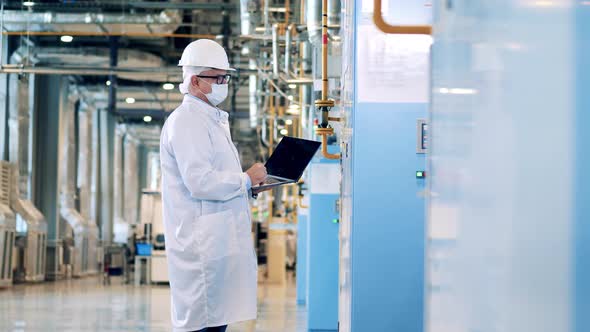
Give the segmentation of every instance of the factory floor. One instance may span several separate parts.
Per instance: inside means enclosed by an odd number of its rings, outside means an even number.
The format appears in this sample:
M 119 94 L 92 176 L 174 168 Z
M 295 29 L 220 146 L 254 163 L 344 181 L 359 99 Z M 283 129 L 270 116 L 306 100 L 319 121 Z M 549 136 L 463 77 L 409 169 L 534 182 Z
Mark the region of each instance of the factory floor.
M 169 286 L 143 286 L 123 285 L 121 279 L 113 278 L 111 285 L 103 286 L 97 277 L 34 284 L 21 284 L 5 289 L 0 289 L 0 331 L 5 332 L 67 331 L 75 332 L 88 331 L 135 331 L 158 332 L 171 331 L 169 320 L 170 312 Z M 292 280 L 285 286 L 259 284 L 259 319 L 255 322 L 244 322 L 228 328 L 228 332 L 305 332 L 306 310 L 296 305 L 295 288 Z

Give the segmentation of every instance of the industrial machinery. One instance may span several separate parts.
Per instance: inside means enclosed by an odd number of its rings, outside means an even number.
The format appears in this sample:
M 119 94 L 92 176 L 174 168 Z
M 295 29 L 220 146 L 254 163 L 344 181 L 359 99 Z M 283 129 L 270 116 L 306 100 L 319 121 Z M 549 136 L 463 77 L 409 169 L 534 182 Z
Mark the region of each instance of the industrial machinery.
M 12 285 L 13 267 L 13 253 L 16 228 L 16 222 L 15 215 L 10 208 L 10 194 L 11 196 L 10 186 L 12 174 L 12 167 L 8 162 L 2 161 L 0 164 L 0 288 L 7 287 Z
M 427 128 L 422 120 L 428 117 L 429 89 L 430 27 L 422 24 L 430 24 L 432 9 L 423 2 L 395 1 L 365 0 L 344 0 L 343 4 L 342 33 L 342 122 L 343 127 L 341 141 L 342 170 L 340 227 L 339 331 L 390 331 L 423 332 L 424 276 L 426 182 L 425 178 L 427 138 Z M 386 24 L 383 15 L 391 22 L 403 22 L 416 25 L 399 27 Z

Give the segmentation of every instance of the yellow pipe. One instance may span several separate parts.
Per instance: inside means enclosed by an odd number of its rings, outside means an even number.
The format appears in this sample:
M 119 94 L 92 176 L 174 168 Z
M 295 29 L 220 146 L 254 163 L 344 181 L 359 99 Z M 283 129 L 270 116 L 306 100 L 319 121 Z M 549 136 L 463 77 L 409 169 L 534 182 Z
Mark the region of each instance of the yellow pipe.
M 285 24 L 287 25 L 289 24 L 290 14 L 290 2 L 289 0 L 285 0 Z
M 328 17 L 327 12 L 328 4 L 328 0 L 323 0 L 322 15 L 322 100 L 325 101 L 328 99 L 328 79 L 327 75 L 328 69 L 328 48 L 327 50 L 328 42 Z
M 390 34 L 419 34 L 432 35 L 432 27 L 428 25 L 413 25 L 401 26 L 391 25 L 386 22 L 383 17 L 382 12 L 382 0 L 374 0 L 374 7 L 373 20 L 378 29 L 385 33 Z
M 335 129 L 331 128 L 317 128 L 316 130 L 316 134 L 320 136 L 322 136 L 322 154 L 326 159 L 335 160 L 340 159 L 342 155 L 338 154 L 331 154 L 328 152 L 327 137 L 333 135 Z
M 326 123 L 330 120 L 327 114 L 330 108 L 334 106 L 334 101 L 328 99 L 328 13 L 328 0 L 323 0 L 322 6 L 322 95 L 321 93 L 322 99 L 315 102 L 316 107 L 327 108 L 327 111 L 322 109 L 322 123 Z M 322 137 L 322 155 L 327 159 L 335 160 L 341 158 L 340 154 L 329 154 L 327 147 L 327 136 L 335 134 L 333 128 L 328 127 L 328 128 L 316 128 L 316 134 Z

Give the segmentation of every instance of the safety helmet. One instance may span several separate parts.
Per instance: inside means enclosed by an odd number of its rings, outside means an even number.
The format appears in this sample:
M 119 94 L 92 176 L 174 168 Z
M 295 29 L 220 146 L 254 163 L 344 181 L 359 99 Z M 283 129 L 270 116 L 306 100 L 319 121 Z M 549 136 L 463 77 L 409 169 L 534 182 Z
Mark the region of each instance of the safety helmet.
M 235 71 L 235 69 L 229 67 L 229 63 L 227 55 L 223 47 L 213 40 L 207 39 L 200 39 L 190 43 L 184 50 L 180 60 L 178 66 L 186 66 L 205 67 L 230 71 Z

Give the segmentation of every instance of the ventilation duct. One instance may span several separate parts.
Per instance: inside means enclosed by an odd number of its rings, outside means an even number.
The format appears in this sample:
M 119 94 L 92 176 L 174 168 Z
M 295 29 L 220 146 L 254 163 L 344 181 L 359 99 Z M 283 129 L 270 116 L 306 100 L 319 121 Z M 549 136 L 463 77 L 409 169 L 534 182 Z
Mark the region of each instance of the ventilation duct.
M 80 213 L 86 222 L 87 232 L 87 241 L 86 252 L 83 252 L 83 257 L 82 274 L 97 273 L 97 249 L 99 237 L 98 228 L 96 222 L 96 218 L 93 218 L 93 187 L 93 165 L 95 161 L 93 154 L 96 150 L 93 150 L 94 130 L 93 132 L 95 114 L 95 110 L 86 103 L 81 101 L 78 114 L 79 115 L 78 138 L 79 149 L 78 164 L 78 171 L 77 186 L 79 190 L 80 209 Z
M 17 278 L 26 281 L 43 281 L 45 277 L 45 264 L 47 229 L 47 224 L 43 215 L 30 201 L 30 141 L 29 143 L 31 120 L 30 115 L 34 105 L 31 91 L 34 87 L 34 75 L 10 75 L 10 95 L 15 97 L 10 99 L 9 112 L 9 131 L 11 142 L 9 149 L 9 159 L 14 165 L 11 180 L 11 207 L 26 224 L 26 232 L 23 251 L 19 253 L 21 257 L 17 270 Z
M 127 223 L 124 219 L 123 212 L 124 205 L 123 196 L 123 142 L 126 129 L 125 125 L 120 124 L 116 126 L 115 130 L 114 151 L 114 168 L 113 172 L 114 177 L 113 190 L 113 212 L 114 226 L 113 230 L 114 236 L 114 242 L 121 243 L 126 243 L 129 230 Z
M 117 109 L 136 110 L 156 109 L 159 110 L 171 111 L 178 107 L 182 102 L 183 95 L 177 92 L 179 90 L 167 91 L 159 87 L 155 88 L 133 87 L 125 87 L 119 86 L 117 89 Z M 93 86 L 80 87 L 81 94 L 97 109 L 105 109 L 108 104 L 108 92 L 106 87 Z M 136 101 L 132 104 L 126 103 L 125 99 L 131 97 Z
M 11 57 L 11 63 L 20 65 L 27 64 L 31 64 L 37 66 L 45 65 L 52 66 L 67 65 L 68 67 L 77 66 L 88 68 L 110 68 L 110 51 L 108 48 L 88 47 L 69 48 L 59 47 L 40 47 L 22 46 L 15 51 Z M 154 72 L 136 73 L 117 73 L 118 77 L 129 80 L 134 80 L 160 82 L 181 82 L 181 73 L 179 69 L 175 67 L 171 67 L 169 72 L 160 70 L 166 67 L 166 63 L 159 57 L 150 53 L 128 49 L 118 49 L 118 67 L 123 68 L 146 69 L 154 69 Z
M 139 184 L 139 175 L 138 168 L 139 164 L 138 159 L 139 140 L 130 135 L 126 135 L 124 146 L 125 153 L 124 154 L 124 206 L 125 220 L 130 224 L 138 224 L 139 193 L 140 191 Z
M 124 33 L 171 33 L 175 31 L 183 21 L 180 12 L 176 10 L 165 10 L 158 14 L 101 13 L 69 13 L 18 11 L 4 10 L 4 29 L 8 31 L 41 31 L 119 34 Z
M 13 250 L 16 231 L 16 222 L 15 215 L 10 208 L 11 194 L 10 186 L 12 175 L 12 165 L 4 161 L 0 161 L 0 288 L 8 287 L 12 285 Z
M 139 168 L 139 148 L 142 144 L 148 147 L 156 148 L 159 147 L 160 128 L 155 126 L 132 126 L 120 124 L 115 128 L 114 160 L 114 242 L 122 243 L 126 243 L 129 235 L 131 225 L 136 225 L 139 221 L 139 199 L 140 191 L 138 166 Z
M 61 115 L 63 131 L 61 133 L 62 140 L 60 144 L 61 148 L 60 159 L 60 214 L 70 227 L 73 233 L 74 246 L 70 256 L 70 262 L 73 276 L 81 276 L 84 272 L 84 266 L 87 266 L 88 238 L 88 223 L 76 208 L 75 200 L 76 198 L 76 179 L 75 175 L 76 159 L 75 115 L 76 111 L 75 105 L 80 97 L 74 87 L 70 87 L 67 101 Z M 80 140 L 81 144 L 86 142 Z M 82 145 L 81 151 L 85 149 Z

